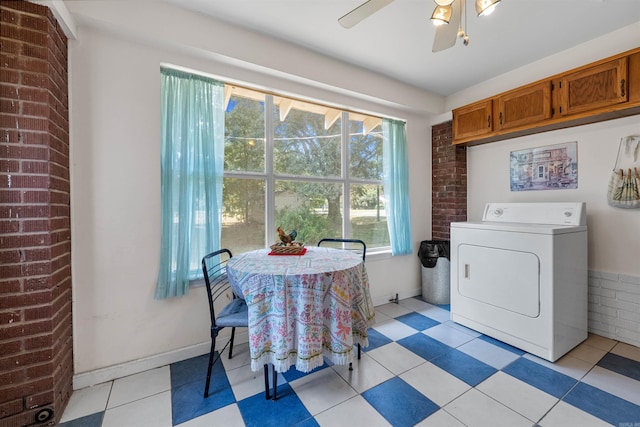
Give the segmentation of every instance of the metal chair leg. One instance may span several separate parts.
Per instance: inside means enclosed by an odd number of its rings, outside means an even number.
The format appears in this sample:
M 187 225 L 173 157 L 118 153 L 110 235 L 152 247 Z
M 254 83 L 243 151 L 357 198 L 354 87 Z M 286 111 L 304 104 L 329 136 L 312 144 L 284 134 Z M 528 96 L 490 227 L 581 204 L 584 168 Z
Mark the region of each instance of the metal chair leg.
M 268 364 L 264 364 L 264 370 L 265 390 L 265 399 L 268 400 L 271 398 L 269 384 L 269 375 Z
M 212 370 L 215 348 L 215 339 L 212 339 L 212 343 L 210 351 L 206 381 L 204 393 L 204 398 L 207 398 L 209 395 L 209 389 Z
M 277 396 L 277 373 L 275 369 L 275 365 L 272 365 L 272 369 L 273 385 L 273 400 L 276 400 Z
M 236 327 L 232 327 L 231 330 L 231 336 L 229 346 L 229 354 L 228 358 L 230 359 L 232 358 L 232 354 L 234 342 L 235 332 Z

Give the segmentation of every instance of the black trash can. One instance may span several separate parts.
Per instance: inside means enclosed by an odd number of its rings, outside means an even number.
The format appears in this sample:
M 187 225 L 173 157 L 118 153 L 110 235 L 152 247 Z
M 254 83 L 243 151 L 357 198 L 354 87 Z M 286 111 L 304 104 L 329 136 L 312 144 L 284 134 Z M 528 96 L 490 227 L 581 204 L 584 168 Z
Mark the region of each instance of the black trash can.
M 422 266 L 422 299 L 432 304 L 450 304 L 450 242 L 447 240 L 427 240 L 421 242 L 418 253 Z

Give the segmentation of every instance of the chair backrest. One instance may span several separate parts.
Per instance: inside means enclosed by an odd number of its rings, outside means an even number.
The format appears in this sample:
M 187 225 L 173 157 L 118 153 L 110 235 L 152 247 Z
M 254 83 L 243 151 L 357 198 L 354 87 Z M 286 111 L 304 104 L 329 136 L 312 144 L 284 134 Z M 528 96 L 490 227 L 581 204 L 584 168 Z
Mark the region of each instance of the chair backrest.
M 362 255 L 363 262 L 365 261 L 366 253 L 366 246 L 365 242 L 359 239 L 328 238 L 324 238 L 319 241 L 317 246 L 322 246 L 331 247 L 348 250 L 355 252 Z
M 223 296 L 231 294 L 231 298 L 235 300 L 236 296 L 232 290 L 228 279 L 226 267 L 227 263 L 232 257 L 231 251 L 227 249 L 220 249 L 205 256 L 202 260 L 202 266 L 209 304 L 212 325 L 215 325 L 216 320 L 215 309 L 215 301 Z

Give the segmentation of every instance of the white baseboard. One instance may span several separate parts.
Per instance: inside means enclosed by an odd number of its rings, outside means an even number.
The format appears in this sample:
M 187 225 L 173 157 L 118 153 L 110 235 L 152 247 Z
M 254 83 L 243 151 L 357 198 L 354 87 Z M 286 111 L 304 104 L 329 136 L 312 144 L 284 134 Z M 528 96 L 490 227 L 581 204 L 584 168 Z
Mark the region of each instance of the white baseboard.
M 116 365 L 74 375 L 73 378 L 73 390 L 77 390 L 109 381 L 157 368 L 194 357 L 209 353 L 211 343 L 209 341 L 194 345 Z M 246 331 L 237 331 L 234 344 L 238 344 L 248 342 L 248 335 Z M 221 335 L 220 340 L 224 339 Z

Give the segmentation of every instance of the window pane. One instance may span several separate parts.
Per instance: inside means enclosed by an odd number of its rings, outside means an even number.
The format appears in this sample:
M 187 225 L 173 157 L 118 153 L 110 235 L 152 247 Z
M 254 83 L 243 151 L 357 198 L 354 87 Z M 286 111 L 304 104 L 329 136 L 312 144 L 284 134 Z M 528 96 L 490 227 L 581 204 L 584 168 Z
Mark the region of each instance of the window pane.
M 274 97 L 275 109 L 273 120 L 274 126 L 274 164 L 275 173 L 298 176 L 337 177 L 341 176 L 341 123 L 339 110 L 336 117 L 333 109 L 306 103 L 302 103 L 284 98 Z M 325 124 L 330 125 L 329 129 L 325 129 Z
M 231 96 L 225 115 L 225 171 L 265 172 L 265 142 L 264 95 L 262 100 L 236 96 Z
M 384 203 L 383 185 L 361 185 L 353 184 L 350 188 L 350 210 L 351 218 L 350 218 L 352 234 L 351 238 L 361 239 L 367 244 L 367 248 L 372 248 L 386 246 L 390 246 Z
M 350 175 L 352 178 L 363 179 L 382 180 L 383 169 L 382 168 L 382 148 L 383 148 L 381 124 L 377 124 L 374 128 L 369 130 L 366 125 L 372 121 L 367 119 L 362 121 L 350 119 L 349 124 L 349 133 Z
M 296 240 L 304 243 L 308 246 L 315 246 L 322 237 L 340 237 L 342 228 L 342 185 L 335 183 L 288 181 L 281 180 L 276 182 L 275 187 L 276 226 L 282 227 L 287 233 L 294 229 L 298 233 Z M 278 240 L 274 235 L 274 241 L 267 243 L 272 244 Z
M 221 243 L 223 247 L 229 248 L 233 254 L 265 247 L 265 181 L 261 179 L 251 179 L 225 178 L 223 182 L 223 210 Z

